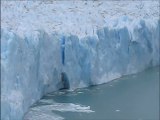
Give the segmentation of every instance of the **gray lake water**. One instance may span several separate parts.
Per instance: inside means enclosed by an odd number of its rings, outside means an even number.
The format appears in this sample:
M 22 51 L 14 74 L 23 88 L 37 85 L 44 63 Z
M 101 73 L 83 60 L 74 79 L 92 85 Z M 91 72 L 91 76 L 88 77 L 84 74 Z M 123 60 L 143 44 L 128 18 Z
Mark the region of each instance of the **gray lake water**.
M 61 119 L 70 120 L 159 120 L 159 67 L 155 67 L 147 70 L 143 72 L 137 74 L 125 76 L 121 78 L 112 81 L 106 84 L 80 89 L 73 91 L 60 91 L 49 94 L 45 96 L 38 102 L 34 105 L 32 107 L 24 119 L 27 120 L 63 120 Z

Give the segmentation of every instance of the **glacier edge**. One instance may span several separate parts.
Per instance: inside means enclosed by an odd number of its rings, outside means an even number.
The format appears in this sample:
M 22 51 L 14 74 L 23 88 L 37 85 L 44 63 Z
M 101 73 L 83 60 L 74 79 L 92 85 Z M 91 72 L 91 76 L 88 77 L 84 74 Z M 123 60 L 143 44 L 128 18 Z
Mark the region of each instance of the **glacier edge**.
M 1 120 L 21 120 L 28 109 L 32 104 L 41 98 L 44 94 L 63 88 L 61 72 L 65 73 L 69 83 L 70 89 L 74 89 L 91 85 L 101 84 L 122 76 L 139 72 L 150 67 L 159 65 L 160 54 L 159 45 L 160 20 L 150 23 L 150 21 L 142 19 L 138 21 L 134 21 L 134 20 L 123 26 L 119 26 L 121 21 L 113 26 L 111 27 L 107 26 L 101 29 L 97 30 L 96 36 L 89 36 L 81 39 L 74 35 L 67 35 L 56 33 L 49 34 L 42 30 L 32 31 L 23 38 L 19 36 L 11 30 L 5 29 L 1 29 L 1 83 L 2 89 L 1 103 L 2 107 L 1 116 Z M 122 20 L 127 23 L 126 18 Z

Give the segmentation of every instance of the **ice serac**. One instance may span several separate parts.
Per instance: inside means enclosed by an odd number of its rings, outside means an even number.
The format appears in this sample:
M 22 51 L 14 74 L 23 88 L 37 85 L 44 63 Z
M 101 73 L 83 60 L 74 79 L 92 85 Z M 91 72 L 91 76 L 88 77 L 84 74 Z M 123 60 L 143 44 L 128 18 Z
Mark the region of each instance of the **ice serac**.
M 41 98 L 46 93 L 65 88 L 74 89 L 87 86 L 105 83 L 121 76 L 134 73 L 139 72 L 149 67 L 159 65 L 160 54 L 159 53 L 159 42 L 160 20 L 140 19 L 132 20 L 125 16 L 121 18 L 111 25 L 110 24 L 103 28 L 97 30 L 96 36 L 87 36 L 83 38 L 80 38 L 76 35 L 68 35 L 57 33 L 48 33 L 42 30 L 33 31 L 27 34 L 22 37 L 7 28 L 1 30 L 1 84 L 2 88 L 1 103 L 1 120 L 22 120 L 24 115 L 32 104 Z

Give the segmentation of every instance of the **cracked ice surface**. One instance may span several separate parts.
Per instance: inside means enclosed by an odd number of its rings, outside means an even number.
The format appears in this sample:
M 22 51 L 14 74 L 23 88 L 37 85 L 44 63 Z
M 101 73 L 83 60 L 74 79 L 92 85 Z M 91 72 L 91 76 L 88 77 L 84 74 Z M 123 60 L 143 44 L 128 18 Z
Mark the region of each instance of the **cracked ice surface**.
M 96 29 L 102 28 L 106 25 L 110 24 L 111 21 L 125 15 L 134 19 L 141 18 L 148 19 L 150 18 L 155 19 L 159 19 L 159 2 L 154 0 L 150 1 L 113 1 L 115 2 L 109 1 L 78 1 L 74 0 L 70 1 L 66 0 L 61 1 L 51 0 L 46 2 L 38 1 L 2 1 L 2 6 L 1 10 L 2 12 L 1 19 L 2 27 L 11 29 L 15 32 L 21 36 L 23 36 L 26 32 L 30 33 L 29 31 L 40 29 L 44 29 L 48 33 L 52 33 L 53 31 L 57 31 L 66 34 L 71 34 L 78 35 L 78 37 L 84 37 L 87 35 L 92 35 L 90 36 L 96 35 Z

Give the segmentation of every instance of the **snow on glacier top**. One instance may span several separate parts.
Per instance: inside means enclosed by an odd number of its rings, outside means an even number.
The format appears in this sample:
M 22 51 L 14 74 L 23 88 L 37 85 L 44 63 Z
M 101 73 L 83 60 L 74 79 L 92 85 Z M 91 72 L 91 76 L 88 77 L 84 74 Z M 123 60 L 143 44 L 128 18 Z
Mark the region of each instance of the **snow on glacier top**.
M 73 34 L 82 37 L 90 35 L 92 36 L 95 35 L 97 29 L 107 26 L 113 25 L 115 21 L 114 20 L 122 16 L 124 20 L 126 16 L 132 19 L 138 19 L 142 18 L 154 20 L 152 19 L 158 19 L 159 15 L 159 2 L 154 0 L 150 1 L 105 1 L 101 0 L 91 1 L 78 1 L 74 0 L 70 1 L 66 0 L 62 1 L 50 0 L 48 1 L 1 1 L 1 27 L 6 28 L 10 30 L 15 32 L 21 36 L 25 34 L 30 31 L 34 31 L 42 29 L 49 33 L 58 32 L 64 34 Z

